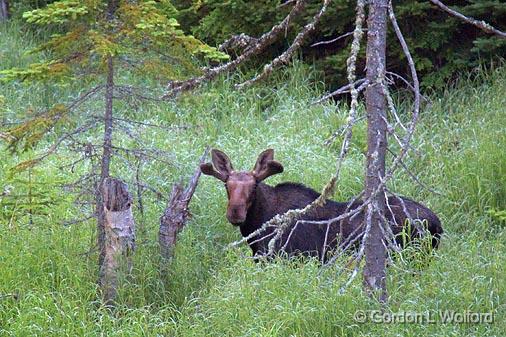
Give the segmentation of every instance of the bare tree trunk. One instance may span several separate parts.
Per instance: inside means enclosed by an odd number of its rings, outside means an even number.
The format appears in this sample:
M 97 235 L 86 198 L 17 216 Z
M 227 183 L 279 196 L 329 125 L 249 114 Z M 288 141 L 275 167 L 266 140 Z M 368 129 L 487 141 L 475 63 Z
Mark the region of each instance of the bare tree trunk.
M 99 252 L 99 266 L 101 266 L 104 258 L 105 236 L 104 221 L 105 223 L 104 206 L 102 196 L 100 192 L 102 184 L 104 183 L 105 179 L 109 177 L 112 151 L 112 137 L 113 127 L 112 123 L 113 105 L 114 75 L 113 60 L 111 55 L 107 60 L 107 65 L 108 69 L 105 92 L 104 132 L 103 145 L 103 151 L 101 161 L 101 168 L 99 186 L 96 187 L 96 202 L 97 224 L 97 236 Z
M 107 305 L 113 305 L 117 294 L 118 284 L 118 273 L 121 266 L 127 266 L 129 272 L 132 266 L 131 259 L 131 255 L 135 248 L 135 225 L 132 212 L 132 199 L 127 189 L 127 185 L 120 180 L 112 178 L 106 178 L 102 185 L 102 197 L 104 208 L 104 221 L 105 237 L 104 256 L 103 263 L 100 268 L 99 284 L 101 288 L 104 301 Z
M 382 83 L 385 74 L 386 60 L 386 41 L 388 0 L 370 0 L 369 9 L 367 41 L 367 79 L 370 85 L 365 92 L 368 124 L 368 142 L 365 190 L 364 198 L 368 199 L 378 187 L 385 174 L 385 159 L 387 143 L 386 134 L 387 127 L 386 122 L 386 101 Z M 365 252 L 366 260 L 363 274 L 365 287 L 373 293 L 378 293 L 380 302 L 385 302 L 387 298 L 385 265 L 386 261 L 386 249 L 383 243 L 383 236 L 381 228 L 382 215 L 385 208 L 385 195 L 381 190 L 367 209 L 366 223 L 370 221 L 370 230 L 368 238 L 365 244 Z
M 10 17 L 9 4 L 8 0 L 0 0 L 0 22 L 8 20 Z
M 201 175 L 200 166 L 198 166 L 193 175 L 187 187 L 184 191 L 180 183 L 174 185 L 166 208 L 160 220 L 159 239 L 160 250 L 162 258 L 169 259 L 173 256 L 173 250 L 177 240 L 177 235 L 184 226 L 189 215 L 188 206 L 195 190 L 197 186 L 200 175 Z M 200 160 L 200 163 L 203 163 L 208 153 L 209 149 L 207 148 Z
M 97 226 L 97 241 L 99 252 L 99 267 L 103 265 L 105 242 L 105 231 L 104 224 L 105 222 L 104 207 L 101 191 L 102 185 L 104 183 L 105 179 L 109 177 L 112 152 L 113 112 L 114 78 L 114 71 L 113 56 L 109 55 L 107 59 L 107 74 L 105 90 L 105 108 L 103 121 L 104 125 L 103 144 L 102 148 L 103 150 L 101 160 L 99 187 L 97 185 L 95 190 L 96 204 Z M 108 0 L 108 5 L 106 14 L 109 21 L 113 21 L 117 5 L 117 0 Z

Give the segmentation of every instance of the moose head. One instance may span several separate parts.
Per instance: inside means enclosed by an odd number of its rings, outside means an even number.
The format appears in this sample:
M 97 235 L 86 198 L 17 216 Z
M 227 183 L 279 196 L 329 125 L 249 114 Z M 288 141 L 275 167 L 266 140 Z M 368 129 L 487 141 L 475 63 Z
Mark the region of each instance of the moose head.
M 274 160 L 274 149 L 267 149 L 260 154 L 252 171 L 235 171 L 229 158 L 225 153 L 216 149 L 211 150 L 212 159 L 212 163 L 201 164 L 200 167 L 203 174 L 210 175 L 224 182 L 227 191 L 228 199 L 228 203 L 226 216 L 230 223 L 237 225 L 241 225 L 246 219 L 248 210 L 254 202 L 257 185 L 262 181 L 270 176 L 283 172 L 283 168 L 282 164 Z

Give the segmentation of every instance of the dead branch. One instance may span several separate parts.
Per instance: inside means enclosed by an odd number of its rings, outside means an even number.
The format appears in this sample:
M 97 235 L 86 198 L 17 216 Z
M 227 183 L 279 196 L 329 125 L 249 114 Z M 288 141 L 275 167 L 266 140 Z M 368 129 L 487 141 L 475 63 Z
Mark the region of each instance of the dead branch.
M 253 56 L 258 54 L 265 50 L 268 46 L 275 42 L 282 32 L 285 32 L 293 18 L 301 13 L 307 0 L 298 0 L 295 5 L 281 23 L 273 27 L 269 32 L 265 33 L 260 37 L 255 45 L 249 48 L 242 54 L 235 59 L 224 64 L 213 68 L 207 69 L 203 76 L 195 77 L 182 81 L 174 81 L 168 84 L 165 94 L 160 98 L 167 100 L 182 92 L 193 89 L 208 81 L 215 79 L 218 75 L 235 69 Z
M 218 48 L 218 50 L 223 51 L 240 51 L 244 52 L 248 48 L 257 44 L 258 43 L 258 39 L 247 35 L 242 33 L 238 35 L 234 35 L 229 39 L 222 43 Z
M 114 88 L 116 94 L 119 95 L 117 98 L 122 99 L 135 99 L 143 101 L 150 101 L 159 102 L 163 101 L 160 98 L 156 97 L 152 97 L 145 94 L 142 89 L 137 87 L 126 85 L 115 85 Z
M 401 166 L 414 182 L 424 189 L 428 191 L 437 195 L 442 195 L 442 193 L 435 190 L 431 188 L 424 183 L 409 169 L 405 163 L 401 160 L 400 163 Z M 397 156 L 396 155 L 391 149 L 387 147 L 387 151 L 391 153 L 395 158 Z
M 60 147 L 64 141 L 73 136 L 79 134 L 83 133 L 87 131 L 96 127 L 96 123 L 87 123 L 71 131 L 66 133 L 57 139 L 56 142 L 51 145 L 48 150 L 36 158 L 31 160 L 22 162 L 16 165 L 14 169 L 22 169 L 26 167 L 30 167 L 40 163 L 42 161 L 51 155 L 57 152 Z
M 116 146 L 111 146 L 111 148 L 117 153 L 121 152 L 125 153 L 134 157 L 141 156 L 152 159 L 156 160 L 159 162 L 169 165 L 173 166 L 176 164 L 168 160 L 163 159 L 163 158 L 174 154 L 158 149 L 154 148 L 127 148 Z
M 354 34 L 354 32 L 353 31 L 341 35 L 333 39 L 326 41 L 322 41 L 312 44 L 311 47 L 315 47 L 317 46 L 330 44 L 336 42 L 341 39 Z
M 280 5 L 279 4 L 277 8 L 282 8 L 282 7 L 290 5 L 295 3 L 297 1 L 295 0 L 288 0 L 284 2 L 283 1 Z
M 189 125 L 177 125 L 167 126 L 156 124 L 145 122 L 128 119 L 125 118 L 113 117 L 113 120 L 118 121 L 124 122 L 130 124 L 142 126 L 158 128 L 159 129 L 168 131 L 187 130 L 193 128 L 194 126 L 187 124 Z
M 159 244 L 162 258 L 169 259 L 173 256 L 173 250 L 177 240 L 177 235 L 182 228 L 184 227 L 189 216 L 188 206 L 196 188 L 201 173 L 200 166 L 197 167 L 185 190 L 184 191 L 181 183 L 174 184 L 167 206 L 160 220 L 159 237 Z M 204 163 L 209 151 L 207 147 L 199 162 L 200 164 Z
M 393 161 L 391 169 L 387 172 L 383 178 L 386 182 L 391 177 L 410 148 L 410 143 L 418 120 L 420 107 L 420 96 L 421 98 L 418 76 L 414 62 L 406 42 L 397 22 L 391 1 L 389 1 L 388 10 L 389 17 L 407 60 L 410 69 L 413 82 L 414 94 L 414 102 L 411 122 L 404 137 L 399 155 Z
M 386 71 L 386 75 L 390 75 L 391 77 L 395 77 L 402 81 L 408 88 L 414 92 L 415 89 L 414 88 L 412 84 L 406 79 L 402 76 L 394 72 Z M 421 97 L 425 102 L 430 104 L 431 103 L 429 98 L 426 96 L 425 95 L 421 95 Z M 395 81 L 391 78 L 388 80 L 392 81 L 392 85 L 394 82 Z
M 239 84 L 236 84 L 235 87 L 239 89 L 249 86 L 269 76 L 273 72 L 275 68 L 288 63 L 292 58 L 297 50 L 301 47 L 303 43 L 306 39 L 316 28 L 321 18 L 325 13 L 331 0 L 324 0 L 321 8 L 317 14 L 313 17 L 312 22 L 306 24 L 302 30 L 296 37 L 293 42 L 287 50 L 273 60 L 268 64 L 264 66 L 263 71 L 258 75 L 251 79 Z
M 372 206 L 373 205 L 369 204 L 366 215 L 366 227 L 363 235 L 358 253 L 354 260 L 355 262 L 355 266 L 350 276 L 347 281 L 340 289 L 340 294 L 344 293 L 348 286 L 352 283 L 359 271 L 360 263 L 363 259 L 367 240 L 368 240 L 370 232 L 372 225 L 372 215 L 374 211 Z
M 349 83 L 332 92 L 325 95 L 320 98 L 312 103 L 313 104 L 318 104 L 330 98 L 346 93 L 350 93 L 350 91 L 353 86 L 360 85 L 357 89 L 358 93 L 359 92 L 363 91 L 368 84 L 368 81 L 365 79 L 360 79 L 350 84 L 351 83 Z
M 501 31 L 497 29 L 483 20 L 480 21 L 470 17 L 468 17 L 448 7 L 439 0 L 430 0 L 433 4 L 437 6 L 442 10 L 446 12 L 452 16 L 457 18 L 482 30 L 490 34 L 494 34 L 500 38 L 506 39 L 506 32 Z

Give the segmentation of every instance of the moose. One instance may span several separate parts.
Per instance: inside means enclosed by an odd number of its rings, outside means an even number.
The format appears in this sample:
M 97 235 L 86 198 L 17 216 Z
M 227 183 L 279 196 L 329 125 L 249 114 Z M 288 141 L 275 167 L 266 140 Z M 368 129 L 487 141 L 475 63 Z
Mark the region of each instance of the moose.
M 231 225 L 238 226 L 243 237 L 247 237 L 276 215 L 285 213 L 289 210 L 303 208 L 320 196 L 318 192 L 301 184 L 289 182 L 281 183 L 275 186 L 266 185 L 263 181 L 269 177 L 283 172 L 283 165 L 274 159 L 274 149 L 267 149 L 260 154 L 252 171 L 235 171 L 229 158 L 224 152 L 215 149 L 211 151 L 212 163 L 200 164 L 201 173 L 217 178 L 224 183 L 228 198 L 226 216 Z M 337 202 L 327 199 L 324 205 L 316 208 L 289 224 L 288 228 L 275 245 L 275 253 L 283 252 L 289 256 L 298 255 L 314 256 L 325 260 L 325 252 L 335 249 L 344 242 L 359 241 L 352 239 L 363 234 L 365 226 L 363 212 L 359 212 L 355 215 L 335 222 L 324 222 L 360 206 L 363 201 Z M 443 230 L 439 219 L 431 210 L 419 203 L 404 197 L 391 196 L 387 198 L 388 206 L 384 213 L 399 246 L 406 242 L 405 227 L 413 221 L 422 222 L 430 233 L 432 247 L 437 248 Z M 267 228 L 265 232 L 259 234 L 247 240 L 254 257 L 268 253 L 268 244 L 275 228 Z M 410 231 L 409 240 L 423 234 L 414 228 Z

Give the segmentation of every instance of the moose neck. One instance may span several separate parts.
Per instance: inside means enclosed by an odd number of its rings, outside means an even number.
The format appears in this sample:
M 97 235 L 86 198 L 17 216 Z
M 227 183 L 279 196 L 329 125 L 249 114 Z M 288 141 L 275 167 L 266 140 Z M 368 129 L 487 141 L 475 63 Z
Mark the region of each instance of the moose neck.
M 245 222 L 240 226 L 241 233 L 244 237 L 250 234 L 261 227 L 263 223 L 267 221 L 272 218 L 276 214 L 273 214 L 273 205 L 275 205 L 275 195 L 274 188 L 261 182 L 257 186 L 255 192 L 255 198 L 252 204 L 248 210 Z

